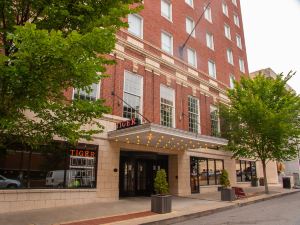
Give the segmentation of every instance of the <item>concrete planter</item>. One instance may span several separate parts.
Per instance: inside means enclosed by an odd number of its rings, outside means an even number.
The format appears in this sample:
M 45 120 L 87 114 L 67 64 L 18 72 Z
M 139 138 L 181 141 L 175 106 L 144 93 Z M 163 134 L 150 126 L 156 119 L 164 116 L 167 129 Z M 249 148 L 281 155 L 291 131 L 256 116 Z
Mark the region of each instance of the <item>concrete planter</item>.
M 254 187 L 258 187 L 258 179 L 252 179 L 251 182 L 251 186 Z
M 264 182 L 264 178 L 262 176 L 260 179 L 259 177 L 259 182 L 260 186 L 265 186 Z
M 221 200 L 224 201 L 234 201 L 235 199 L 235 194 L 234 189 L 230 189 L 224 188 L 221 190 Z
M 151 198 L 151 211 L 157 213 L 162 214 L 166 213 L 170 213 L 172 209 L 172 196 L 170 195 L 152 195 Z

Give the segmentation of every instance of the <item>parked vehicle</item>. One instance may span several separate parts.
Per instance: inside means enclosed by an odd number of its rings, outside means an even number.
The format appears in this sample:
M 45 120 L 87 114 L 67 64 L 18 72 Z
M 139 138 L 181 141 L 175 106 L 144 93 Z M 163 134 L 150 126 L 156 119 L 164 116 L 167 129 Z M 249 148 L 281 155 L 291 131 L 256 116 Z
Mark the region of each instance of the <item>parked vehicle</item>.
M 93 171 L 91 170 L 82 170 L 78 169 L 80 170 L 66 170 L 66 187 L 94 187 L 95 183 L 93 179 Z M 64 185 L 64 181 L 65 171 L 63 170 L 53 170 L 55 171 L 50 171 L 47 173 L 46 180 L 46 186 L 53 187 L 57 187 L 62 188 Z
M 21 182 L 17 180 L 11 179 L 9 179 L 1 175 L 0 176 L 0 188 L 17 188 L 21 187 Z

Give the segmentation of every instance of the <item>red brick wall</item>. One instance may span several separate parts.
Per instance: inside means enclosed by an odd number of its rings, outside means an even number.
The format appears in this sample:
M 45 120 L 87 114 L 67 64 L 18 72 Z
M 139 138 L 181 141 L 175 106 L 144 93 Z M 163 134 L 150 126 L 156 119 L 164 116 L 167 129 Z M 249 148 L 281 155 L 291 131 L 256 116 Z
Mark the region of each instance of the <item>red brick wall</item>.
M 123 98 L 124 70 L 135 71 L 143 77 L 143 110 L 142 114 L 153 123 L 160 124 L 160 84 L 167 85 L 175 90 L 176 128 L 186 130 L 188 130 L 188 96 L 193 95 L 199 99 L 200 109 L 200 115 L 201 133 L 205 135 L 210 135 L 210 105 L 215 103 L 212 96 L 219 96 L 219 92 L 217 88 L 209 87 L 210 95 L 202 93 L 198 90 L 194 93 L 191 87 L 177 83 L 175 78 L 176 69 L 166 63 L 160 63 L 160 70 L 175 76 L 168 80 L 164 75 L 158 75 L 145 69 L 143 65 L 134 66 L 132 61 L 128 59 L 121 60 L 117 59 L 117 64 L 109 67 L 107 71 L 111 76 L 102 80 L 100 94 L 102 98 L 106 99 L 106 104 L 112 108 L 112 114 L 122 117 L 123 109 L 123 102 L 115 96 L 110 95 L 113 90 L 119 98 Z M 211 0 L 212 18 L 213 22 L 212 24 L 202 18 L 196 29 L 196 38 L 191 37 L 187 45 L 197 51 L 197 69 L 199 73 L 199 78 L 207 81 L 210 79 L 207 75 L 208 71 L 208 60 L 210 59 L 215 61 L 217 69 L 217 79 L 218 87 L 224 90 L 229 86 L 229 75 L 233 73 L 238 81 L 240 79 L 239 58 L 241 57 L 245 62 L 246 75 L 248 75 L 248 70 L 243 28 L 240 5 L 238 0 L 238 7 L 234 6 L 231 0 L 223 0 L 228 4 L 229 19 L 222 12 L 222 1 L 218 0 Z M 196 22 L 202 13 L 206 1 L 202 0 L 194 0 L 194 9 L 187 5 L 184 0 L 172 0 L 173 16 L 173 23 L 161 16 L 160 4 L 160 0 L 145 0 L 145 5 L 144 9 L 140 14 L 143 18 L 143 40 L 133 37 L 135 39 L 144 42 L 144 50 L 150 52 L 154 55 L 160 57 L 161 53 L 159 49 L 155 49 L 151 44 L 160 49 L 161 43 L 161 31 L 163 30 L 173 35 L 175 65 L 187 70 L 187 65 L 179 59 L 179 48 L 184 42 L 188 36 L 185 26 L 185 19 L 187 16 L 191 18 Z M 132 48 L 124 47 L 124 54 L 142 62 L 145 61 L 146 53 L 136 51 Z M 213 51 L 206 46 L 206 32 L 213 33 L 215 50 Z M 234 65 L 228 64 L 226 52 L 227 48 L 231 48 L 234 56 Z M 231 27 L 231 34 L 232 40 L 228 40 L 224 34 L 224 22 Z M 187 83 L 199 87 L 201 82 L 198 78 L 192 78 L 192 76 L 187 78 Z M 239 49 L 236 44 L 236 33 L 240 35 L 242 39 L 243 49 Z M 233 21 L 233 12 L 239 16 L 240 23 L 240 27 L 236 26 Z M 118 36 L 125 41 L 127 36 L 126 32 L 119 32 Z M 187 61 L 185 53 L 183 61 Z

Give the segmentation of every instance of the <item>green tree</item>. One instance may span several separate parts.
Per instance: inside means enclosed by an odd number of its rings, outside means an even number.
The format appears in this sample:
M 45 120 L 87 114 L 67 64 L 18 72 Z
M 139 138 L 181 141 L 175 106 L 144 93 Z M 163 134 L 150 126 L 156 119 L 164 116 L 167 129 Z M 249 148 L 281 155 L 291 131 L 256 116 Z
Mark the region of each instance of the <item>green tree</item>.
M 227 149 L 233 153 L 233 157 L 238 158 L 243 157 L 252 158 L 257 160 L 261 160 L 263 169 L 265 188 L 265 192 L 269 194 L 266 172 L 266 165 L 271 160 L 280 161 L 292 159 L 297 155 L 297 143 L 299 139 L 300 129 L 299 123 L 300 103 L 300 99 L 298 95 L 291 91 L 287 90 L 286 86 L 287 82 L 294 74 L 289 73 L 284 79 L 282 75 L 278 75 L 276 79 L 270 79 L 261 74 L 253 79 L 243 77 L 240 82 L 235 84 L 235 88 L 227 92 L 231 102 L 230 106 L 220 105 L 220 111 L 223 123 L 222 128 L 224 136 L 229 140 Z
M 156 176 L 154 182 L 154 188 L 156 193 L 161 195 L 166 194 L 168 194 L 169 190 L 169 186 L 168 185 L 166 171 L 163 169 L 159 169 L 156 174 Z
M 115 34 L 120 28 L 128 26 L 124 19 L 128 14 L 133 13 L 140 9 L 140 0 L 8 0 L 0 0 L 0 52 L 4 52 L 0 56 L 0 147 L 12 142 L 21 142 L 33 148 L 41 144 L 47 143 L 56 136 L 75 144 L 80 138 L 91 139 L 92 135 L 102 131 L 103 127 L 96 119 L 100 118 L 103 113 L 107 113 L 111 110 L 104 105 L 104 100 L 88 101 L 76 99 L 70 103 L 63 94 L 71 87 L 86 91 L 91 91 L 90 85 L 105 77 L 106 66 L 115 63 L 108 55 L 113 50 L 116 40 Z
M 223 188 L 227 188 L 231 186 L 229 179 L 229 177 L 228 173 L 225 169 L 223 170 L 222 171 L 222 172 L 220 176 L 220 184 L 221 184 Z

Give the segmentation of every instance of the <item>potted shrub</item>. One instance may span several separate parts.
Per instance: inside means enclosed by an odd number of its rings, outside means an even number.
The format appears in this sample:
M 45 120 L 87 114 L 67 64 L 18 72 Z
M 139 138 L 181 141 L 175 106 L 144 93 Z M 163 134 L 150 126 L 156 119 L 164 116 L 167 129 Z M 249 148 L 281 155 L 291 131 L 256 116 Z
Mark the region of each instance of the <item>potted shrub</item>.
M 222 170 L 222 172 L 220 178 L 220 184 L 222 185 L 221 194 L 221 200 L 224 201 L 231 201 L 235 200 L 235 195 L 234 190 L 229 186 L 231 186 L 230 183 L 228 176 L 228 172 L 226 170 Z
M 169 187 L 168 185 L 166 171 L 163 169 L 161 169 L 157 171 L 156 176 L 154 182 L 154 189 L 156 194 L 151 196 L 151 211 L 153 212 L 162 214 L 163 213 L 167 213 L 171 212 L 172 196 L 168 194 L 169 192 Z
M 254 187 L 258 187 L 258 179 L 255 175 L 253 178 L 252 176 L 251 182 L 251 186 Z

